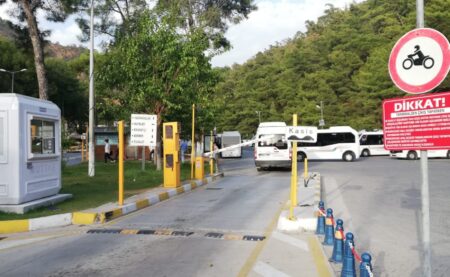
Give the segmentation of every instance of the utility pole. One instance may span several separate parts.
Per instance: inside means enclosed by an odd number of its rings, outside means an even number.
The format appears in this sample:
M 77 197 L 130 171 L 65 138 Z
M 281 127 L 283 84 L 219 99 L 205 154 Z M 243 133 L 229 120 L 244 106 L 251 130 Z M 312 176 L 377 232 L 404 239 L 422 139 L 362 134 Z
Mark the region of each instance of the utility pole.
M 94 128 L 95 124 L 94 111 L 95 107 L 94 100 L 95 102 L 94 95 L 94 29 L 93 24 L 94 24 L 93 20 L 94 16 L 94 0 L 91 0 L 90 27 L 90 58 L 89 81 L 89 135 L 90 133 L 89 140 L 89 160 L 88 173 L 89 177 L 95 177 L 95 150 L 94 139 L 95 135 Z

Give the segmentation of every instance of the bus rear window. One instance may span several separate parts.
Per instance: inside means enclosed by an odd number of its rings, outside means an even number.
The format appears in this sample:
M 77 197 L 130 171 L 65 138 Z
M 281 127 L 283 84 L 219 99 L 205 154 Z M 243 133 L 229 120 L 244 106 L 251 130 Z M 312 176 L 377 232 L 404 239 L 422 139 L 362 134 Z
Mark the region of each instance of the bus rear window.
M 261 147 L 275 147 L 279 149 L 288 149 L 288 145 L 284 134 L 276 134 L 274 135 L 260 135 L 259 138 L 266 138 L 263 140 L 258 142 L 258 146 Z

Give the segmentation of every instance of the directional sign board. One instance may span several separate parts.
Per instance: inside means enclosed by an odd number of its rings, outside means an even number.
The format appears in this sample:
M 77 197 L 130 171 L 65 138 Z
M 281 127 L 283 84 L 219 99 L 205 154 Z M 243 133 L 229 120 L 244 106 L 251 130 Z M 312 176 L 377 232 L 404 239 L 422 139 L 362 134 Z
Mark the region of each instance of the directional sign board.
M 147 146 L 154 147 L 156 146 L 157 130 L 157 115 L 137 114 L 132 114 L 131 119 L 131 127 L 130 146 Z
M 317 127 L 309 126 L 287 126 L 286 129 L 286 137 L 288 141 L 299 142 L 309 143 L 313 143 L 317 142 Z
M 386 150 L 420 150 L 443 149 L 450 149 L 450 92 L 445 93 L 433 94 L 425 96 L 400 98 L 385 100 L 383 103 L 383 119 L 384 141 Z
M 398 88 L 408 93 L 417 94 L 428 92 L 438 86 L 447 76 L 450 66 L 450 52 L 449 43 L 446 37 L 436 30 L 427 28 L 419 28 L 409 32 L 399 39 L 392 50 L 389 60 L 389 72 L 393 81 Z

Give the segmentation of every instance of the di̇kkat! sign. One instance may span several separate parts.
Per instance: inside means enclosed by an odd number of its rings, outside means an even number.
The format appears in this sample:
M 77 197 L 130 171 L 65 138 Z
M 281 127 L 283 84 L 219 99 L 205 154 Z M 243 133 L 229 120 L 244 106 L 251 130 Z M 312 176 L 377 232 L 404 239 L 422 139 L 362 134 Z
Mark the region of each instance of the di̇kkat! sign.
M 408 150 L 412 149 L 417 150 L 450 149 L 450 92 L 445 93 L 431 94 L 426 96 L 414 97 L 409 97 L 385 100 L 383 103 L 383 118 L 384 142 L 386 150 Z

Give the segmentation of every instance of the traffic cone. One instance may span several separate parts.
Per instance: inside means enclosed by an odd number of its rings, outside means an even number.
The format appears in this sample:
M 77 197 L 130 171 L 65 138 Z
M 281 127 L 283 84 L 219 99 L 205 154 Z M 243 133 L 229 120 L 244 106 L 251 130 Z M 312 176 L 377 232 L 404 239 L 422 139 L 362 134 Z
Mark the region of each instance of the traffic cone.
M 320 201 L 318 206 L 319 210 L 318 212 L 317 221 L 316 234 L 320 235 L 324 235 L 325 233 L 325 215 L 324 202 L 322 201 Z
M 363 253 L 361 256 L 362 262 L 361 260 L 360 267 L 360 277 L 368 277 L 373 276 L 372 274 L 371 255 L 367 253 Z
M 330 208 L 328 208 L 327 211 L 326 219 L 325 220 L 325 236 L 323 244 L 326 245 L 333 245 L 334 241 L 334 227 L 333 210 Z
M 346 233 L 346 238 L 344 246 L 343 265 L 341 273 L 341 277 L 356 277 L 355 262 L 355 258 L 354 258 L 352 250 L 353 246 L 353 241 L 354 235 L 350 232 Z
M 341 263 L 342 263 L 343 259 L 344 245 L 343 230 L 344 232 L 343 225 L 343 221 L 339 218 L 336 222 L 336 227 L 334 241 L 334 245 L 331 260 L 332 262 Z

